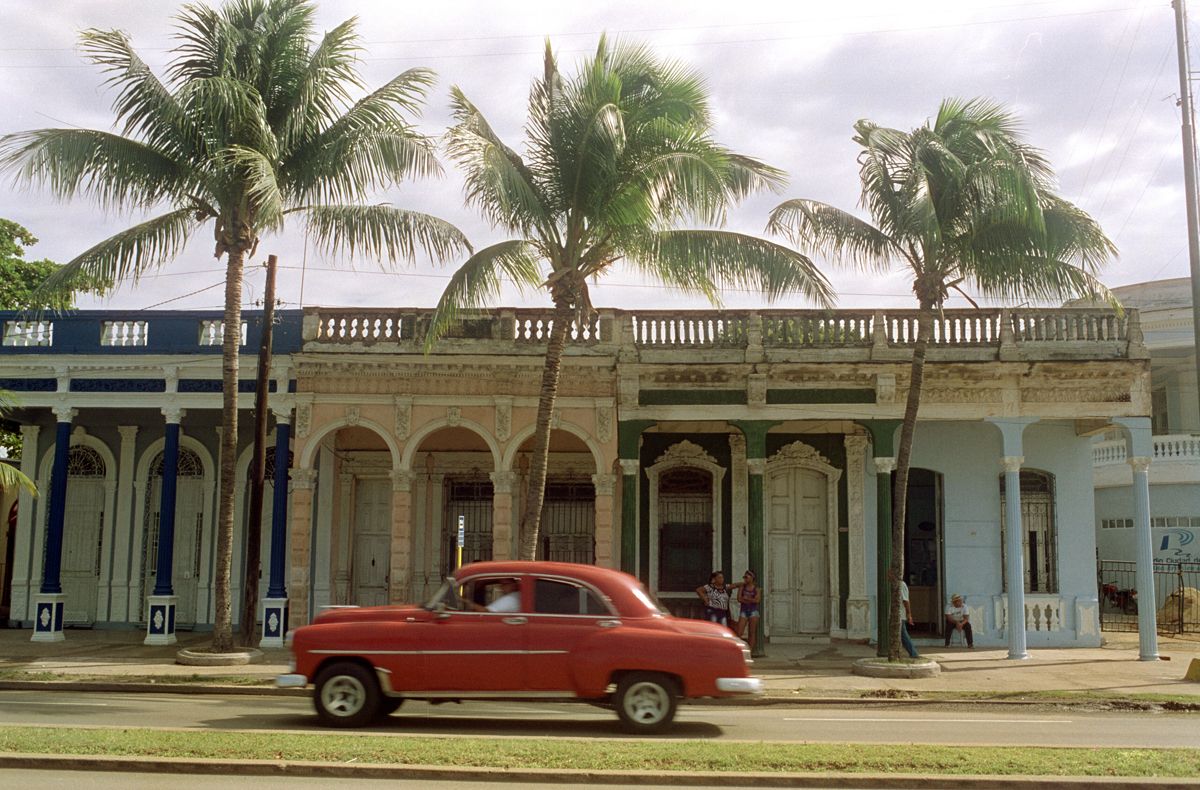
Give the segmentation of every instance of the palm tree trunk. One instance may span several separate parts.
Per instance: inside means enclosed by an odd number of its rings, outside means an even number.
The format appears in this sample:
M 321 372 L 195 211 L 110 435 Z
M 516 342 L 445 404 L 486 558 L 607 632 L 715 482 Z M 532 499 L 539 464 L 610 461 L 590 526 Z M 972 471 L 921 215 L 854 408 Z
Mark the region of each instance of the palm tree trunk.
M 520 560 L 535 560 L 548 466 L 548 452 L 550 440 L 550 423 L 558 390 L 563 352 L 572 321 L 574 310 L 566 300 L 559 300 L 556 305 L 547 347 L 537 414 L 532 457 L 529 472 L 526 500 L 519 527 L 521 545 Z
M 933 315 L 932 305 L 922 304 L 918 316 L 916 341 L 914 345 L 908 394 L 897 451 L 893 495 L 892 546 L 891 566 L 889 573 L 892 607 L 890 619 L 888 657 L 890 661 L 899 660 L 901 651 L 901 618 L 900 585 L 904 571 L 906 501 L 912 445 L 921 397 L 923 373 L 928 342 L 932 334 Z
M 214 587 L 215 606 L 212 648 L 214 652 L 230 652 L 234 648 L 231 620 L 231 571 L 233 540 L 238 422 L 238 379 L 241 338 L 241 299 L 245 249 L 235 246 L 229 250 L 227 264 L 222 352 L 222 389 L 223 393 L 222 428 L 220 447 L 220 475 Z

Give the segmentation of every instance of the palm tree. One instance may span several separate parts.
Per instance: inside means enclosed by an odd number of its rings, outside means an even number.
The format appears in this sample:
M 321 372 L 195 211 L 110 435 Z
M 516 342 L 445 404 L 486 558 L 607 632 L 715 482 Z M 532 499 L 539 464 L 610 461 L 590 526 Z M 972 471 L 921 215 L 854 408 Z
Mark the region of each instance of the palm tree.
M 37 491 L 35 484 L 17 468 L 7 463 L 0 462 L 0 492 L 13 488 L 20 487 L 26 489 L 31 495 L 36 495 Z M 0 389 L 0 417 L 4 416 L 14 405 L 11 393 Z M 34 448 L 30 448 L 28 452 L 34 452 Z
M 919 309 L 907 400 L 896 459 L 890 581 L 892 602 L 898 601 L 902 567 L 907 485 L 912 442 L 920 402 L 925 356 L 935 317 L 952 291 L 962 293 L 967 284 L 984 297 L 1005 300 L 1030 299 L 1047 300 L 1109 293 L 1095 278 L 1099 269 L 1117 250 L 1092 218 L 1054 192 L 1054 173 L 1041 152 L 1025 143 L 1015 117 L 988 100 L 944 100 L 934 121 L 906 133 L 863 120 L 856 123 L 854 140 L 860 147 L 861 202 L 872 222 L 815 200 L 788 200 L 771 211 L 767 230 L 784 235 L 800 248 L 882 274 L 897 265 L 909 273 Z M 900 621 L 894 606 L 890 618 L 889 660 L 898 660 L 900 651 Z
M 0 165 L 26 182 L 44 184 L 60 199 L 85 194 L 106 208 L 162 212 L 99 243 L 66 264 L 58 279 L 85 276 L 116 280 L 132 278 L 177 256 L 194 233 L 211 220 L 217 258 L 226 258 L 223 352 L 223 415 L 213 650 L 232 649 L 230 586 L 237 434 L 237 386 L 243 263 L 265 233 L 282 231 L 289 215 L 301 217 L 313 241 L 324 250 L 376 256 L 392 261 L 410 258 L 420 249 L 439 260 L 470 249 L 461 232 L 442 220 L 387 205 L 365 205 L 372 191 L 408 177 L 438 174 L 433 143 L 415 131 L 408 118 L 417 115 L 434 75 L 414 68 L 367 93 L 356 67 L 359 48 L 354 18 L 332 28 L 318 42 L 313 29 L 314 6 L 302 0 L 232 0 L 219 9 L 192 3 L 179 12 L 174 55 L 162 82 L 138 56 L 123 32 L 87 30 L 80 37 L 85 54 L 110 75 L 107 83 L 118 91 L 113 107 L 122 133 L 77 129 L 41 129 L 0 139 Z
M 761 289 L 770 298 L 797 291 L 826 305 L 832 298 L 828 283 L 805 256 L 769 241 L 727 231 L 675 229 L 685 218 L 720 225 L 731 203 L 761 187 L 780 188 L 783 172 L 718 145 L 711 137 L 712 120 L 704 81 L 688 67 L 656 58 L 644 47 L 611 43 L 602 36 L 595 53 L 569 79 L 560 74 L 550 43 L 546 44 L 543 76 L 532 85 L 523 157 L 500 140 L 482 114 L 456 86 L 451 92 L 455 124 L 447 133 L 448 153 L 465 174 L 465 197 L 492 223 L 517 237 L 479 250 L 456 271 L 439 302 L 426 343 L 430 343 L 464 310 L 497 298 L 504 278 L 525 290 L 546 289 L 554 306 L 541 385 L 526 500 L 520 522 L 521 558 L 535 559 L 547 467 L 551 417 L 558 389 L 561 359 L 573 323 L 594 317 L 587 280 L 602 277 L 622 260 L 649 277 L 685 292 L 703 294 L 716 302 L 721 285 L 746 285 Z

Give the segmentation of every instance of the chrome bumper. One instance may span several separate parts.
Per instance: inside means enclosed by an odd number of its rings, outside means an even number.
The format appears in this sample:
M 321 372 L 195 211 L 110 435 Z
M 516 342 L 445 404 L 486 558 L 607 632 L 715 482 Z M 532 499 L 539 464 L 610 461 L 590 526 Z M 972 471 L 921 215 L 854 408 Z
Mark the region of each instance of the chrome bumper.
M 282 674 L 275 677 L 275 686 L 281 688 L 302 688 L 306 686 L 308 682 L 307 677 L 301 674 Z
M 747 678 L 718 678 L 716 684 L 719 691 L 729 693 L 752 694 L 759 694 L 763 693 L 763 682 L 761 678 L 753 677 Z

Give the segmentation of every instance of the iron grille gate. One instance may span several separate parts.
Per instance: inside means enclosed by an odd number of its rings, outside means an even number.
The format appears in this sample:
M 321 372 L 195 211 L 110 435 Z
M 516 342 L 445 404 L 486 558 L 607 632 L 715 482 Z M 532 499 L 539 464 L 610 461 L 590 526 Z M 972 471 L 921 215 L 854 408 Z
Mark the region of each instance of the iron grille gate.
M 1158 633 L 1165 635 L 1188 633 L 1200 633 L 1200 562 L 1154 562 L 1154 574 L 1155 602 L 1160 602 L 1156 617 Z M 1100 560 L 1098 564 L 1098 580 L 1101 630 L 1113 632 L 1136 632 L 1138 628 L 1138 602 L 1135 562 Z
M 473 562 L 491 560 L 493 556 L 493 485 L 488 479 L 449 478 L 444 483 L 445 502 L 442 550 L 443 566 L 449 576 L 455 570 L 457 534 L 459 516 L 463 516 L 465 529 L 462 564 L 466 565 Z
M 595 489 L 591 481 L 584 478 L 550 478 L 546 484 L 540 527 L 539 557 L 544 560 L 590 564 L 595 564 Z

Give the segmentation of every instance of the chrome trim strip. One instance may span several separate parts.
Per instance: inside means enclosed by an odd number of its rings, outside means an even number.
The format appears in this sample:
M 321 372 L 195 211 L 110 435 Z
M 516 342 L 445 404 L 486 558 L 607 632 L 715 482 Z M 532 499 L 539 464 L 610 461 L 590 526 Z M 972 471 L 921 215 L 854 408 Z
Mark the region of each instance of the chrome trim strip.
M 763 682 L 761 678 L 753 677 L 746 678 L 717 678 L 716 685 L 719 691 L 730 693 L 761 694 L 763 691 Z
M 314 650 L 309 652 L 315 655 L 473 655 L 549 655 L 568 654 L 568 650 L 360 650 L 340 649 L 338 650 Z
M 551 699 L 574 698 L 578 696 L 574 691 L 531 691 L 516 689 L 504 691 L 415 691 L 404 694 L 405 699 L 504 699 L 509 700 L 532 699 Z
M 308 682 L 307 677 L 301 674 L 289 673 L 276 676 L 275 681 L 275 686 L 279 688 L 302 688 L 306 686 Z

